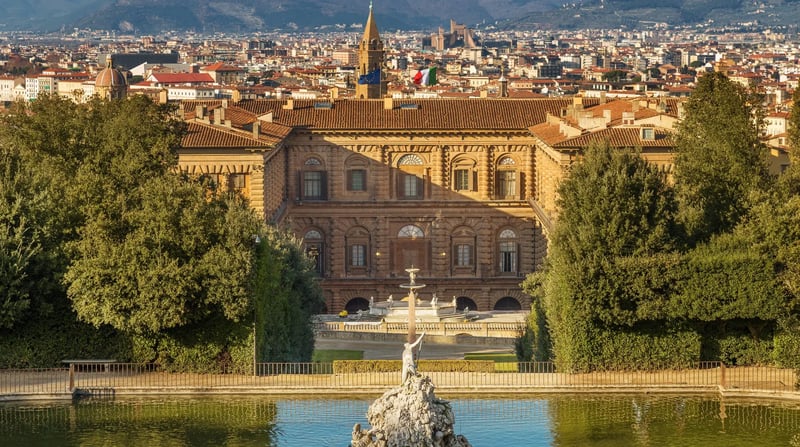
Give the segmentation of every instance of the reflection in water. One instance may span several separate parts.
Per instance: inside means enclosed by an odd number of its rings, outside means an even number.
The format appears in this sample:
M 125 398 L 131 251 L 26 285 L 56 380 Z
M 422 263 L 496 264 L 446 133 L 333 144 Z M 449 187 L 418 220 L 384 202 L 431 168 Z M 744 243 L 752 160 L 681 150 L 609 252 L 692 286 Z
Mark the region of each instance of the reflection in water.
M 0 404 L 0 446 L 92 446 L 97 445 L 224 446 L 297 447 L 304 446 L 348 446 L 353 423 L 366 424 L 365 413 L 373 398 L 341 399 L 276 398 L 263 396 L 188 398 L 170 396 L 159 398 L 126 398 L 65 402 Z M 800 405 L 724 399 L 718 396 L 689 397 L 636 394 L 632 395 L 554 395 L 527 397 L 452 398 L 451 402 L 456 418 L 456 432 L 464 434 L 475 447 L 585 446 L 589 447 L 632 446 L 800 446 Z

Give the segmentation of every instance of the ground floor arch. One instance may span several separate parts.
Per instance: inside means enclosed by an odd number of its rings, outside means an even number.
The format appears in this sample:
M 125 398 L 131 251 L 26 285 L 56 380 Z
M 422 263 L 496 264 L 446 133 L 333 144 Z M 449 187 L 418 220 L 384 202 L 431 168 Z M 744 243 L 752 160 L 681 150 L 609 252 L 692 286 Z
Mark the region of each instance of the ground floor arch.
M 479 310 L 476 302 L 472 299 L 465 296 L 461 296 L 456 299 L 456 310 L 462 311 L 468 308 L 470 310 Z
M 519 311 L 523 308 L 521 304 L 515 297 L 506 296 L 497 301 L 494 306 L 493 310 L 502 311 Z
M 360 297 L 356 297 L 351 299 L 346 303 L 345 308 L 346 311 L 351 314 L 355 314 L 360 310 L 365 312 L 369 310 L 369 302 L 367 299 Z

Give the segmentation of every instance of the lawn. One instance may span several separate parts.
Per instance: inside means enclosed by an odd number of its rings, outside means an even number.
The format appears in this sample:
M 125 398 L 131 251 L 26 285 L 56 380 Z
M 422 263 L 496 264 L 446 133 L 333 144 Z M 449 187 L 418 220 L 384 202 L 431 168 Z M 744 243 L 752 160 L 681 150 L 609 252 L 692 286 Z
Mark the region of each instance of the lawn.
M 329 363 L 335 360 L 363 360 L 363 351 L 359 350 L 315 350 L 312 355 L 312 362 Z
M 483 353 L 477 352 L 475 353 L 464 353 L 464 360 L 490 360 L 495 362 L 495 372 L 517 372 L 517 359 L 515 353 L 505 353 L 499 352 Z

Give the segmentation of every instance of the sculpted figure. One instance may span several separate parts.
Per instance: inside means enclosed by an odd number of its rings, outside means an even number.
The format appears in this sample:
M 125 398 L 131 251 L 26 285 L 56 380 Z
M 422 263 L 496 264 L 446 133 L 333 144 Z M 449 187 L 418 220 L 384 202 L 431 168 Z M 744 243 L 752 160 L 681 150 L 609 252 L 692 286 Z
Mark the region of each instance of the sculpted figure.
M 408 378 L 416 374 L 416 364 L 414 357 L 413 349 L 419 345 L 425 333 L 422 333 L 414 343 L 404 343 L 404 350 L 402 356 L 402 369 L 401 384 L 405 383 Z

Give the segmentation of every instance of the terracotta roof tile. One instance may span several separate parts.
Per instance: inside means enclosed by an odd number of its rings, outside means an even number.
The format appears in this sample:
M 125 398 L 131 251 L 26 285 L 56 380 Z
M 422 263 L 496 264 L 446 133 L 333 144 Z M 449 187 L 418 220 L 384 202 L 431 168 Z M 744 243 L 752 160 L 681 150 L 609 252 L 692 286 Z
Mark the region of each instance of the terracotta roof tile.
M 394 100 L 394 109 L 384 110 L 384 100 L 336 100 L 331 108 L 316 108 L 315 104 L 327 101 L 313 100 L 293 100 L 293 110 L 282 109 L 288 103 L 284 100 L 246 100 L 235 105 L 260 117 L 272 111 L 274 123 L 289 127 L 306 127 L 314 129 L 341 130 L 371 130 L 375 129 L 394 130 L 458 130 L 462 129 L 499 130 L 522 130 L 545 121 L 547 113 L 559 115 L 562 108 L 572 104 L 572 98 L 520 99 L 412 99 Z M 185 101 L 185 109 L 189 111 L 199 104 L 210 105 L 206 102 Z M 401 104 L 415 104 L 417 109 L 401 109 Z
M 538 137 L 548 145 L 552 146 L 567 139 L 567 136 L 560 132 L 560 126 L 555 124 L 545 123 L 540 124 L 530 128 L 531 133 L 532 133 Z
M 601 142 L 608 141 L 612 147 L 666 148 L 675 146 L 670 133 L 664 129 L 654 128 L 654 139 L 650 140 L 642 139 L 641 136 L 642 127 L 617 127 L 615 128 L 609 128 L 571 138 L 553 145 L 554 148 L 561 149 L 565 149 L 580 148 L 588 146 L 593 142 Z
M 205 148 L 209 147 L 220 148 L 269 148 L 281 140 L 267 137 L 254 139 L 251 132 L 225 128 L 197 122 L 188 122 L 187 132 L 182 141 L 182 148 Z

